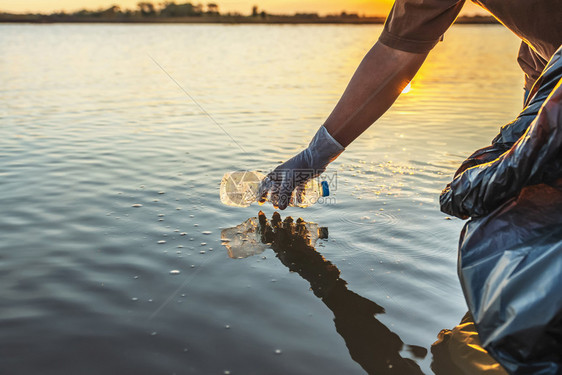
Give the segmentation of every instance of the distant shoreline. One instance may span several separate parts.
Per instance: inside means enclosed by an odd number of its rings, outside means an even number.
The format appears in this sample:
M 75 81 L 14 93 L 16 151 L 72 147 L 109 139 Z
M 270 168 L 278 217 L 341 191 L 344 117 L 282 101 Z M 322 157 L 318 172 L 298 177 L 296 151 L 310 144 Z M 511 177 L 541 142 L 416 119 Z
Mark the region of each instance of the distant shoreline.
M 79 17 L 72 15 L 13 14 L 5 14 L 0 14 L 0 23 L 27 23 L 42 24 L 65 23 L 102 23 L 121 24 L 125 23 L 138 24 L 259 24 L 355 24 L 359 25 L 364 24 L 384 24 L 385 17 L 330 16 L 316 17 L 311 17 L 295 15 L 269 15 L 262 17 L 235 15 L 212 15 L 177 17 Z M 497 20 L 490 16 L 461 16 L 454 22 L 457 24 L 500 24 Z

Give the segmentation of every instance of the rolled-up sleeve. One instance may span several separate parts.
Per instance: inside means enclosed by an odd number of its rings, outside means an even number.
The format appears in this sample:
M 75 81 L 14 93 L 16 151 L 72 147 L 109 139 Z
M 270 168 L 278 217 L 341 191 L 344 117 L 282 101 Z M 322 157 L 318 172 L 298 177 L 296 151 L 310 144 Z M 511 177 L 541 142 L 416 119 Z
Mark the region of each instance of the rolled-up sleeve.
M 541 73 L 544 69 L 547 62 L 530 47 L 524 42 L 522 42 L 519 51 L 517 60 L 519 64 L 525 75 L 525 81 L 524 86 L 526 90 L 530 90 Z
M 379 41 L 389 47 L 400 50 L 413 53 L 428 53 L 438 42 L 447 29 L 452 25 L 464 4 L 464 0 L 396 0 L 386 21 L 382 32 Z

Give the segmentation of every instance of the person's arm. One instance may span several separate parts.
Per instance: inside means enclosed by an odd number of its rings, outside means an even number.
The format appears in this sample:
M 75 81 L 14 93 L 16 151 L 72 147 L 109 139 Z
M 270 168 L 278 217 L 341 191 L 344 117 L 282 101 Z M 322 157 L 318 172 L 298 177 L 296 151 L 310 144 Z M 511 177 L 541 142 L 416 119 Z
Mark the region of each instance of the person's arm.
M 367 54 L 357 69 L 341 98 L 326 121 L 313 138 L 307 148 L 273 170 L 260 185 L 260 201 L 265 201 L 269 197 L 274 205 L 282 210 L 288 206 L 293 190 L 307 180 L 323 173 L 327 166 L 341 154 L 347 146 L 383 114 L 386 112 L 419 69 L 428 53 L 411 53 L 391 48 L 378 41 Z
M 378 41 L 364 58 L 353 76 L 341 98 L 324 124 L 329 133 L 345 148 L 388 110 L 404 88 L 412 79 L 426 58 L 427 53 L 418 54 L 402 51 L 388 47 Z

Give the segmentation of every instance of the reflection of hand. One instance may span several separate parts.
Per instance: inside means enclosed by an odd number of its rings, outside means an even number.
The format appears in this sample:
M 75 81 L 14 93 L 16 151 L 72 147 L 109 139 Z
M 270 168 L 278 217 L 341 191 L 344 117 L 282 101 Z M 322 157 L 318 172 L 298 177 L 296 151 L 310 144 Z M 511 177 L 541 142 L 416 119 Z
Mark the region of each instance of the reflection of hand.
M 340 271 L 330 262 L 317 252 L 313 246 L 316 238 L 327 238 L 327 228 L 320 228 L 314 223 L 308 223 L 299 218 L 295 222 L 290 216 L 282 220 L 278 212 L 274 212 L 271 221 L 267 220 L 264 213 L 260 211 L 259 216 L 259 230 L 261 234 L 261 241 L 270 245 L 280 261 L 292 271 L 297 273 L 310 282 L 312 290 L 317 297 L 324 298 L 332 291 L 341 287 L 345 288 L 346 282 L 340 278 Z
M 422 375 L 420 368 L 413 359 L 401 357 L 404 345 L 400 337 L 375 318 L 376 314 L 384 313 L 384 308 L 376 303 L 349 290 L 346 281 L 341 278 L 339 269 L 315 250 L 311 243 L 316 234 L 313 230 L 317 228 L 299 218 L 295 222 L 290 216 L 282 220 L 278 212 L 273 213 L 271 221 L 267 220 L 264 213 L 259 211 L 259 231 L 262 242 L 270 245 L 279 260 L 293 272 L 297 273 L 309 282 L 313 292 L 334 314 L 334 321 L 337 331 L 344 339 L 352 358 L 359 363 L 370 375 Z M 417 358 L 424 358 L 427 352 L 425 348 L 414 346 L 406 346 Z M 320 237 L 327 238 L 327 227 L 319 231 Z
M 310 179 L 316 177 L 324 172 L 329 163 L 336 159 L 345 149 L 328 133 L 328 131 L 322 126 L 311 141 L 308 147 L 284 163 L 280 165 L 267 175 L 260 185 L 259 194 L 262 202 L 266 200 L 269 193 L 273 205 L 280 209 L 284 209 L 291 203 L 290 200 L 293 190 L 302 186 Z M 297 190 L 297 194 L 301 193 Z

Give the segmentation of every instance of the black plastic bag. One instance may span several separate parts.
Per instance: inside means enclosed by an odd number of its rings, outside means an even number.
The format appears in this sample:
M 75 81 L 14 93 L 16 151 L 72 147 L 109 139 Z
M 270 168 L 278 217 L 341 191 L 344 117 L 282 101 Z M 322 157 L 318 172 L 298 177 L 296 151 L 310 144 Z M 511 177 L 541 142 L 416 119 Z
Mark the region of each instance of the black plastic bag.
M 461 218 L 471 217 L 461 233 L 459 247 L 459 275 L 467 303 L 472 314 L 483 346 L 512 374 L 562 374 L 562 52 L 562 48 L 556 52 L 533 88 L 526 107 L 517 119 L 503 127 L 491 146 L 477 151 L 461 165 L 454 179 L 443 192 L 440 199 L 442 211 Z

